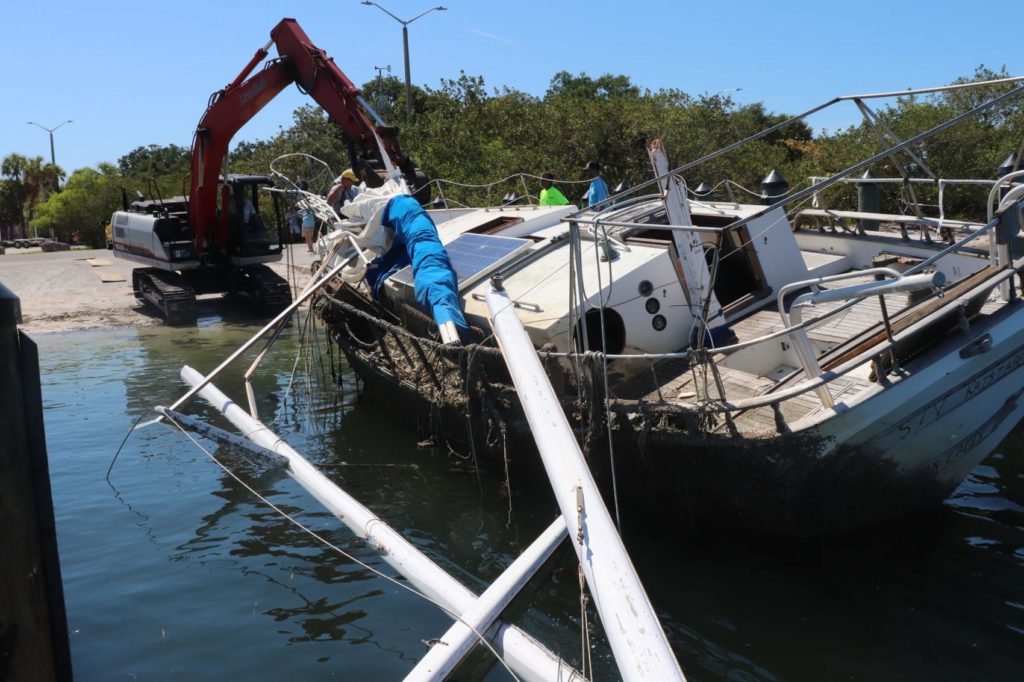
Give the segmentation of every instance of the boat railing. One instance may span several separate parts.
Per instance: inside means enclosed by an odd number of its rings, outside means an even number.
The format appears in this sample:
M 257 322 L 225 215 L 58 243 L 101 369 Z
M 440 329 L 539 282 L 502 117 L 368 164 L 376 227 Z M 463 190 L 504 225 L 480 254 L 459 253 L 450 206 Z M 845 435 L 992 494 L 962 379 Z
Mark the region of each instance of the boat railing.
M 926 319 L 918 321 L 895 335 L 893 339 L 867 349 L 851 359 L 825 371 L 821 375 L 775 392 L 759 396 L 731 401 L 726 399 L 711 402 L 700 406 L 703 411 L 726 413 L 775 405 L 802 395 L 825 385 L 848 374 L 893 349 L 904 339 L 918 333 L 932 323 Z M 1014 269 L 1007 269 L 948 303 L 947 305 L 958 305 L 966 303 L 980 291 L 990 289 L 993 284 L 997 285 L 1018 275 L 1018 271 Z M 773 335 L 773 337 L 783 336 L 789 329 Z M 636 355 L 632 358 L 643 358 L 643 355 Z M 814 323 L 812 319 L 802 324 Z M 651 354 L 648 358 L 659 357 Z M 614 356 L 626 358 L 630 356 Z
M 448 207 L 453 206 L 467 208 L 472 205 L 458 201 L 445 191 L 445 187 L 457 187 L 465 190 L 484 191 L 486 196 L 484 206 L 488 207 L 516 205 L 525 200 L 528 205 L 535 206 L 539 204 L 539 196 L 530 190 L 530 181 L 538 183 L 544 178 L 532 173 L 520 172 L 486 183 L 466 183 L 440 178 L 432 179 L 425 187 L 435 188 L 438 194 L 436 201 L 437 207 Z M 760 197 L 759 193 L 744 186 L 730 179 L 724 179 L 705 191 L 699 192 L 692 188 L 686 188 L 692 200 L 699 202 L 723 188 L 732 203 L 737 203 L 735 189 L 754 197 Z M 647 194 L 624 196 L 629 190 L 623 189 L 611 194 L 598 208 L 602 210 L 609 209 L 619 209 L 649 200 L 658 194 Z M 497 194 L 500 187 L 516 186 L 517 182 L 523 193 L 507 191 L 496 202 L 491 200 L 492 196 Z M 591 180 L 573 180 L 556 178 L 551 181 L 559 185 L 582 185 L 589 184 Z M 592 206 L 580 210 L 592 210 Z
M 889 340 L 893 340 L 893 330 L 884 303 L 885 293 L 911 292 L 941 287 L 946 280 L 940 270 L 928 274 L 904 275 L 890 268 L 871 268 L 851 272 L 790 283 L 780 288 L 777 299 L 780 317 L 787 327 L 791 325 L 791 320 L 800 323 L 803 307 L 833 301 L 859 301 L 870 296 L 879 296 L 882 307 L 884 326 Z M 820 365 L 805 328 L 801 328 L 790 334 L 794 349 L 806 377 L 811 378 L 822 375 Z M 818 285 L 857 278 L 866 276 L 891 277 L 892 281 L 869 282 L 835 289 L 821 290 Z M 824 407 L 832 407 L 834 403 L 827 386 L 822 386 L 815 389 Z M 811 288 L 810 292 L 799 295 L 792 301 L 787 312 L 784 303 L 785 295 L 804 288 Z
M 916 214 L 906 217 L 905 223 L 921 225 L 920 237 L 921 241 L 930 241 L 928 227 L 933 228 L 935 232 L 940 233 L 947 227 L 962 227 L 970 222 L 946 218 L 946 189 L 953 186 L 982 186 L 995 187 L 1004 186 L 1006 176 L 997 179 L 893 177 L 845 177 L 840 180 L 840 184 L 860 185 L 897 185 L 903 187 L 910 184 L 934 186 L 937 190 L 937 204 L 927 204 L 917 201 L 916 207 L 928 206 L 936 209 L 938 214 L 934 217 Z M 812 194 L 811 208 L 822 211 L 831 217 L 855 219 L 877 220 L 879 216 L 863 211 L 837 211 L 826 208 L 819 192 Z M 813 185 L 829 176 L 810 176 Z
M 623 193 L 628 194 L 656 187 L 670 176 L 677 175 L 683 176 L 686 172 L 725 155 L 842 102 L 862 103 L 866 99 L 891 98 L 1014 84 L 1013 88 L 982 103 L 965 112 L 907 140 L 896 143 L 879 153 L 826 179 L 795 195 L 790 195 L 768 206 L 760 213 L 746 218 L 729 227 L 738 227 L 776 207 L 816 193 L 830 185 L 900 151 L 912 151 L 911 147 L 950 127 L 1024 93 L 1024 76 L 1006 78 L 911 90 L 840 96 L 827 101 L 697 159 L 638 184 Z M 871 127 L 878 127 L 879 121 L 873 112 L 862 110 Z M 882 139 L 899 140 L 890 130 L 885 130 Z M 579 214 L 570 217 L 579 218 Z
M 976 229 L 901 273 L 885 268 L 852 271 L 841 275 L 797 282 L 788 285 L 779 293 L 780 297 L 795 290 L 845 278 L 860 277 L 876 274 L 886 274 L 894 278 L 888 282 L 870 283 L 855 291 L 831 290 L 839 293 L 838 299 L 846 302 L 821 314 L 805 319 L 800 314 L 794 319 L 786 317 L 783 306 L 779 305 L 785 327 L 767 334 L 728 345 L 698 349 L 698 353 L 713 353 L 718 361 L 739 351 L 784 337 L 805 338 L 807 330 L 843 313 L 867 297 L 896 292 L 901 286 L 916 289 L 941 286 L 945 283 L 932 274 L 916 277 L 949 255 L 960 251 L 971 242 L 995 231 L 1004 215 L 1009 215 L 1008 206 L 1024 199 L 1024 185 L 1020 185 L 1004 198 L 998 215 Z M 831 406 L 832 400 L 826 385 L 889 352 L 893 352 L 899 342 L 930 322 L 926 319 L 897 332 L 888 327 L 885 341 L 874 345 L 840 366 L 822 372 L 812 349 L 809 354 L 811 361 L 805 363 L 806 380 L 784 390 L 731 402 L 723 395 L 722 400 L 701 408 L 713 411 L 728 412 L 772 405 L 813 391 L 817 392 L 826 406 Z M 693 348 L 677 352 L 657 353 L 606 354 L 607 360 L 651 362 L 678 359 L 694 360 L 696 356 Z M 1011 286 L 1015 270 L 1011 261 L 993 260 L 993 265 L 1004 270 L 987 279 L 977 289 L 1003 285 Z M 726 228 L 695 228 L 687 226 L 632 223 L 621 221 L 596 221 L 602 225 L 664 230 L 691 230 L 715 232 Z M 548 352 L 547 357 L 578 359 L 585 354 L 574 352 Z M 973 289 L 949 304 L 971 299 L 978 292 Z M 810 298 L 801 302 L 798 297 L 793 304 L 813 302 Z

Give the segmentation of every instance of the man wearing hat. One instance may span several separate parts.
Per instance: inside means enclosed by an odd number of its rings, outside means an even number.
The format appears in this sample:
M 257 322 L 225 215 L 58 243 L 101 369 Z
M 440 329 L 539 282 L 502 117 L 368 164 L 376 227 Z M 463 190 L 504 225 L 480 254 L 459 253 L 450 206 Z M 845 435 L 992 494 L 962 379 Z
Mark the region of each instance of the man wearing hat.
M 584 197 L 587 201 L 588 206 L 594 206 L 606 200 L 609 195 L 609 190 L 607 184 L 601 176 L 601 168 L 598 162 L 594 161 L 590 161 L 584 167 L 584 177 L 591 180 L 589 187 Z
M 345 170 L 336 180 L 327 196 L 327 200 L 334 209 L 336 213 L 341 213 L 341 207 L 346 203 L 350 202 L 359 194 L 358 179 L 353 170 L 351 168 Z

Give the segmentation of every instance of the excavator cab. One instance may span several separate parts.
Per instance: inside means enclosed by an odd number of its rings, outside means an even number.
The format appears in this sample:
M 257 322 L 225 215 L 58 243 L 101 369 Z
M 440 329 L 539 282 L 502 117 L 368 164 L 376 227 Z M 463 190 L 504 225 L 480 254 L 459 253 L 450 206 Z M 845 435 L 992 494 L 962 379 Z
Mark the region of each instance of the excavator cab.
M 225 204 L 222 208 L 221 218 L 226 229 L 228 257 L 235 266 L 280 259 L 282 248 L 283 212 L 279 195 L 260 191 L 261 186 L 272 187 L 274 182 L 268 177 L 260 175 L 229 175 L 224 180 L 222 195 Z

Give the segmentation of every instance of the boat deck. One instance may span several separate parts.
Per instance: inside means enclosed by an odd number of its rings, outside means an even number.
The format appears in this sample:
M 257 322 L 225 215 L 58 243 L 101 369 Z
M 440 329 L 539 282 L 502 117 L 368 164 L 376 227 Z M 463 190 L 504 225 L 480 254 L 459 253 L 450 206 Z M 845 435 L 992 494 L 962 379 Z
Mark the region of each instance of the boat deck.
M 776 380 L 719 365 L 717 369 L 727 401 L 733 401 L 765 395 L 777 385 Z M 704 386 L 708 387 L 708 398 L 721 399 L 714 376 L 708 375 L 705 380 L 703 368 L 696 368 L 691 372 L 681 375 L 661 388 L 660 395 L 669 401 L 690 402 L 699 397 L 705 397 Z M 732 416 L 735 426 L 741 432 L 777 431 L 777 418 L 773 408 L 766 406 L 742 411 Z M 812 391 L 781 402 L 779 406 L 781 417 L 788 424 L 822 411 L 823 406 L 817 394 Z M 828 387 L 834 402 L 838 403 L 852 398 L 873 387 L 873 383 L 864 378 L 848 375 L 829 382 Z M 652 394 L 648 399 L 654 400 L 658 397 Z
M 803 379 L 803 373 L 794 364 L 780 364 L 760 374 L 720 364 L 726 356 L 715 357 L 718 377 L 713 376 L 711 369 L 701 366 L 690 368 L 681 360 L 663 361 L 652 365 L 644 401 L 693 402 L 705 399 L 735 401 L 765 395 L 778 387 L 780 382 L 792 384 Z M 808 337 L 817 348 L 819 356 L 850 340 L 882 329 L 882 305 L 878 296 L 865 299 L 809 328 Z M 770 406 L 746 410 L 733 415 L 734 426 L 741 432 L 776 431 L 780 418 L 789 424 L 824 410 L 819 397 L 813 390 L 778 404 L 779 414 Z M 775 301 L 730 325 L 740 342 L 774 333 L 785 328 Z M 828 388 L 835 403 L 849 401 L 877 386 L 868 377 L 868 368 L 864 367 L 829 383 Z M 888 316 L 895 317 L 910 305 L 910 294 L 895 293 L 884 296 Z M 841 308 L 844 301 L 816 305 L 804 311 L 804 320 Z M 875 281 L 872 276 L 850 278 L 833 286 L 850 286 Z M 1001 307 L 999 302 L 988 300 L 982 305 L 981 314 L 986 315 Z M 789 345 L 789 338 L 781 337 L 767 343 Z

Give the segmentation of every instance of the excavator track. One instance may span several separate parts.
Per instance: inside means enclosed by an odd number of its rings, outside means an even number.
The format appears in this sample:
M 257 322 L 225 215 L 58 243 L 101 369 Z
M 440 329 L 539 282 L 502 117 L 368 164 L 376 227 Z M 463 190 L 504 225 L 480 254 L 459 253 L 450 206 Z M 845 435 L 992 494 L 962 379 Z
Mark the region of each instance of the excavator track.
M 287 281 L 266 265 L 259 264 L 248 266 L 242 269 L 242 276 L 244 280 L 244 289 L 252 298 L 262 313 L 267 314 L 275 314 L 288 306 L 292 301 L 292 294 L 291 289 Z
M 155 307 L 168 325 L 183 325 L 194 324 L 196 320 L 196 299 L 193 289 L 181 281 L 180 276 L 174 273 L 154 268 L 143 268 L 133 270 L 133 289 L 136 298 Z

